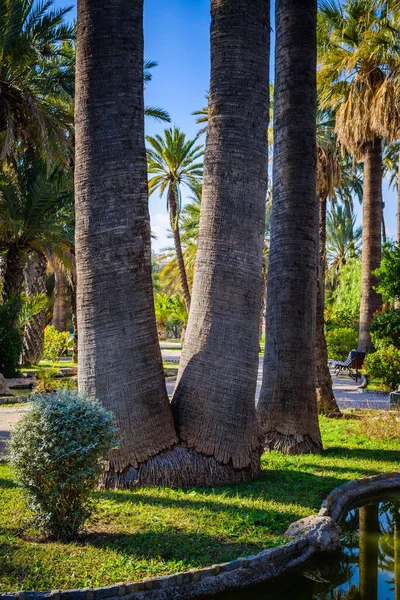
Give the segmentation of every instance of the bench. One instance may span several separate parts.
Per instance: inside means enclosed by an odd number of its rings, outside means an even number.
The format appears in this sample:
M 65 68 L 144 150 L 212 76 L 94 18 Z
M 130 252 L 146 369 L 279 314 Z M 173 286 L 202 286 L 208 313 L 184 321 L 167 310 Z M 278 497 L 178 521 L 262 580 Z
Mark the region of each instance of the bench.
M 357 382 L 362 367 L 365 359 L 365 353 L 353 349 L 349 353 L 348 358 L 344 361 L 337 361 L 334 363 L 334 367 L 337 376 L 343 371 L 347 371 L 348 375 L 352 378 Z

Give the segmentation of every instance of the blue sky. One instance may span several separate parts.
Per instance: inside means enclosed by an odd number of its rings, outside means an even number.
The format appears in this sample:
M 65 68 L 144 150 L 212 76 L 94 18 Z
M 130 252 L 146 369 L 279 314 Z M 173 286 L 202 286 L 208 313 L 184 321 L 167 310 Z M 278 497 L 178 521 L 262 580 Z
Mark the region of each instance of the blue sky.
M 159 0 L 145 0 L 144 30 L 145 34 L 145 58 L 157 61 L 159 66 L 152 70 L 153 79 L 147 86 L 145 97 L 146 104 L 160 106 L 169 112 L 173 123 L 181 128 L 189 138 L 194 137 L 199 129 L 191 112 L 204 106 L 204 99 L 209 83 L 209 0 L 170 0 L 163 2 Z M 158 238 L 153 241 L 153 248 L 158 251 L 171 243 L 167 236 L 169 221 L 166 210 L 166 201 L 153 195 L 150 199 L 150 210 L 152 230 Z M 397 193 L 389 190 L 386 182 L 384 182 L 385 218 L 388 237 L 396 235 L 396 215 Z M 146 133 L 152 135 L 163 132 L 164 125 L 146 118 Z M 62 7 L 74 3 L 63 0 L 55 0 L 56 6 Z M 361 223 L 361 209 L 357 202 L 356 210 L 358 217 L 358 223 Z M 75 10 L 71 15 L 75 17 Z

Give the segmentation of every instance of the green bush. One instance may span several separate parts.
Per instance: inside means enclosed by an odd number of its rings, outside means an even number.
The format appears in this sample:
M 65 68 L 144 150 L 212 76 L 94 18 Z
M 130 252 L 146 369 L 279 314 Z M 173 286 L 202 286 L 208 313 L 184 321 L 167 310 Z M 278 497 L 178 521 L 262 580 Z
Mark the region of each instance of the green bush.
M 66 355 L 73 342 L 70 339 L 70 335 L 68 331 L 60 332 L 50 325 L 48 325 L 44 331 L 44 345 L 43 358 L 55 362 L 58 358 L 60 356 Z
M 381 312 L 376 313 L 370 327 L 371 336 L 374 346 L 378 349 L 393 345 L 400 350 L 400 309 L 388 309 Z
M 400 350 L 391 344 L 390 346 L 378 350 L 374 353 L 367 356 L 364 365 L 366 371 L 371 377 L 381 379 L 383 384 L 387 389 L 396 390 L 400 382 Z
M 53 538 L 63 540 L 71 540 L 82 530 L 84 523 L 91 514 L 92 504 L 91 496 L 102 472 L 101 462 L 116 445 L 115 439 L 116 431 L 112 414 L 106 411 L 101 404 L 75 392 L 64 390 L 55 394 L 33 396 L 32 408 L 26 412 L 14 427 L 9 445 L 9 457 L 19 482 L 24 489 L 28 504 L 34 513 L 36 526 L 47 535 Z
M 0 305 L 0 373 L 7 378 L 13 377 L 18 374 L 19 361 L 22 350 L 22 341 L 20 329 L 13 325 L 15 318 L 15 309 L 14 302 L 8 302 Z
M 350 351 L 357 348 L 358 340 L 358 333 L 354 328 L 346 327 L 340 327 L 342 328 L 337 328 L 326 331 L 326 339 L 328 350 L 328 357 L 332 359 L 342 361 L 346 359 Z

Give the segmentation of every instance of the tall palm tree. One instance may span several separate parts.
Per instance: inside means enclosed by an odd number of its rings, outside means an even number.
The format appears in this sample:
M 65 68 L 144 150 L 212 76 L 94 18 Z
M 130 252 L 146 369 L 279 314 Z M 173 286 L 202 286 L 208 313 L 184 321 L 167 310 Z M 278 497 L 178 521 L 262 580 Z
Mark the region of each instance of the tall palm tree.
M 267 328 L 262 387 L 257 410 L 262 429 L 265 449 L 291 453 L 321 452 L 322 445 L 318 422 L 315 376 L 315 334 L 317 289 L 316 280 L 319 205 L 316 191 L 316 0 L 276 0 L 276 23 L 274 127 L 273 193 L 267 300 Z
M 24 329 L 22 347 L 21 364 L 26 365 L 37 363 L 41 360 L 43 354 L 44 338 L 44 330 L 46 323 L 46 318 L 45 309 L 43 309 L 27 321 Z M 46 275 L 47 261 L 44 253 L 35 251 L 28 255 L 25 267 L 25 289 L 28 296 L 32 297 L 41 294 L 46 294 Z
M 317 267 L 317 297 L 316 320 L 316 387 L 318 412 L 330 416 L 337 416 L 341 414 L 333 392 L 332 380 L 328 364 L 328 354 L 324 328 L 325 328 L 324 310 L 325 300 L 326 246 L 326 224 L 327 200 L 329 196 L 334 196 L 336 188 L 340 183 L 341 178 L 340 163 L 337 157 L 336 148 L 336 143 L 333 132 L 332 116 L 323 111 L 317 109 L 317 195 L 319 203 L 319 259 Z
M 176 255 L 179 271 L 180 282 L 187 310 L 189 313 L 191 299 L 183 255 L 179 226 L 179 216 L 181 208 L 181 186 L 185 185 L 192 189 L 201 178 L 203 173 L 202 162 L 198 162 L 203 155 L 202 146 L 197 144 L 197 138 L 186 141 L 185 134 L 175 127 L 164 130 L 164 136 L 147 136 L 147 143 L 148 171 L 151 176 L 149 180 L 149 191 L 150 195 L 159 190 L 161 197 L 166 191 L 167 197 L 167 210 L 169 210 L 171 229 L 173 235 Z
M 346 0 L 343 4 L 337 0 L 321 0 L 319 15 L 319 79 L 322 105 L 332 107 L 337 111 L 336 122 L 336 132 L 340 143 L 353 156 L 364 161 L 363 235 L 362 252 L 363 266 L 359 332 L 359 351 L 371 352 L 373 347 L 369 332 L 369 325 L 375 311 L 381 307 L 382 300 L 380 294 L 376 291 L 377 279 L 373 272 L 379 267 L 381 256 L 381 237 L 383 213 L 382 192 L 382 138 L 397 139 L 400 126 L 400 114 L 397 107 L 397 77 L 399 62 L 399 36 L 396 24 L 390 23 L 394 13 L 388 9 L 387 3 L 374 0 Z
M 64 18 L 72 8 L 55 9 L 53 0 L 38 2 L 34 0 L 0 0 L 0 160 L 8 157 L 18 142 L 35 149 L 43 151 L 43 155 L 63 158 L 70 139 L 65 133 L 71 130 L 73 122 L 73 82 L 74 72 L 71 60 L 71 43 L 74 37 L 74 25 L 65 23 Z
M 183 256 L 189 289 L 191 291 L 193 283 L 194 269 L 197 250 L 197 244 L 199 228 L 202 187 L 200 181 L 193 190 L 193 194 L 189 197 L 189 201 L 182 209 L 179 216 L 179 226 L 181 238 Z M 168 261 L 160 273 L 160 279 L 166 291 L 177 295 L 181 292 L 179 283 L 179 268 L 174 248 L 168 248 L 163 251 L 162 258 Z
M 75 121 L 76 135 L 75 192 L 76 222 L 77 309 L 79 332 L 79 390 L 99 399 L 106 408 L 114 412 L 119 429 L 120 447 L 111 453 L 103 481 L 106 486 L 130 487 L 138 481 L 152 482 L 166 471 L 164 464 L 158 468 L 148 461 L 173 447 L 177 440 L 167 394 L 156 327 L 151 271 L 150 231 L 144 126 L 143 73 L 143 0 L 80 0 L 78 7 L 77 78 Z
M 206 457 L 207 480 L 211 483 L 241 481 L 258 474 L 261 446 L 255 411 L 255 397 L 258 363 L 258 327 L 261 296 L 261 278 L 267 175 L 267 139 L 269 94 L 269 3 L 264 0 L 211 0 L 211 69 L 208 129 L 206 148 L 201 216 L 191 309 L 172 407 L 180 440 Z

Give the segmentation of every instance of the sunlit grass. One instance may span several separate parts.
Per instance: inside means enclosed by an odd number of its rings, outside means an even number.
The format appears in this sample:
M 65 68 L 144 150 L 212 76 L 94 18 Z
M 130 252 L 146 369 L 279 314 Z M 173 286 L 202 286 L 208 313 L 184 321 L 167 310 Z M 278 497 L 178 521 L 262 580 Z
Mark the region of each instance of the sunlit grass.
M 32 527 L 32 515 L 24 506 L 21 490 L 15 485 L 9 466 L 0 463 L 0 591 L 22 589 L 38 590 L 105 585 L 209 565 L 256 552 L 283 542 L 283 533 L 292 521 L 316 512 L 325 496 L 335 487 L 349 480 L 399 468 L 400 454 L 398 439 L 374 438 L 363 433 L 363 424 L 358 420 L 332 420 L 321 418 L 325 450 L 322 456 L 283 456 L 277 453 L 264 454 L 262 461 L 263 471 L 260 479 L 249 484 L 214 489 L 176 490 L 158 488 L 140 489 L 134 492 L 99 492 L 95 494 L 97 509 L 85 535 L 75 544 L 46 543 Z

